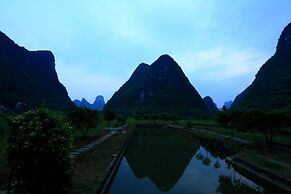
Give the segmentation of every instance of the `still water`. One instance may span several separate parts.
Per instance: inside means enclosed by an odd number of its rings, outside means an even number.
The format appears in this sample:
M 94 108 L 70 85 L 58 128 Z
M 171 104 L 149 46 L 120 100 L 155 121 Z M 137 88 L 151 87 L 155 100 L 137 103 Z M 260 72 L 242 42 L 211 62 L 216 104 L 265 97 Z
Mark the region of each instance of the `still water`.
M 248 194 L 257 193 L 271 193 L 238 173 L 232 166 L 225 162 L 225 160 L 214 154 L 201 145 L 189 134 L 165 129 L 139 129 L 135 134 L 132 140 L 128 146 L 119 168 L 108 193 L 111 194 L 176 194 L 206 194 L 219 193 L 223 194 L 238 193 L 244 193 Z

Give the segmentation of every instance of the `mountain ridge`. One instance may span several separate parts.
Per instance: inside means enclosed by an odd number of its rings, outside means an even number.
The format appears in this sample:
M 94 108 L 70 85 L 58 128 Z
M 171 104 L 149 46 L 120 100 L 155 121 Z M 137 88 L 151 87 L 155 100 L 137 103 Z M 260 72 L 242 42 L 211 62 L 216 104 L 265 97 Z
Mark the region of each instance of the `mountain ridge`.
M 102 95 L 98 95 L 95 99 L 95 100 L 92 104 L 88 102 L 85 98 L 84 99 L 83 97 L 81 101 L 77 99 L 73 101 L 74 104 L 79 107 L 83 107 L 94 110 L 102 111 L 104 107 L 105 103 L 104 98 Z
M 201 97 L 194 87 L 191 84 L 179 65 L 169 55 L 165 54 L 160 56 L 156 61 L 149 65 L 143 63 L 138 66 L 132 74 L 128 81 L 124 83 L 118 91 L 117 90 L 105 106 L 106 109 L 112 109 L 125 114 L 148 114 L 165 113 L 181 115 L 197 115 L 209 115 L 208 110 Z
M 65 109 L 72 104 L 66 89 L 59 81 L 55 67 L 55 59 L 53 53 L 50 51 L 45 50 L 39 51 L 30 51 L 18 45 L 11 39 L 2 32 L 0 30 L 0 70 L 1 74 L 0 81 L 0 104 L 6 107 L 13 109 L 17 103 L 23 103 L 32 108 L 38 106 L 45 106 L 54 109 Z
M 255 79 L 250 86 L 249 86 L 241 93 L 236 97 L 231 108 L 238 109 L 259 108 L 268 110 L 281 109 L 279 110 L 291 111 L 291 76 L 290 78 L 291 70 L 291 23 L 289 23 L 284 29 L 281 34 L 278 41 L 275 54 L 269 59 L 262 66 L 256 75 Z

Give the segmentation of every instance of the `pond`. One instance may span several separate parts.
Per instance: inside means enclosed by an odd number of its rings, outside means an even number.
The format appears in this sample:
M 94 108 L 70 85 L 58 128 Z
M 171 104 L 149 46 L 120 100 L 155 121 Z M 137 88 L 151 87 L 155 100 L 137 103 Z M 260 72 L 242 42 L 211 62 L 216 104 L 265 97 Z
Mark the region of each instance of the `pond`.
M 166 129 L 138 129 L 135 133 L 133 138 L 129 144 L 108 193 L 111 194 L 176 194 L 204 194 L 219 193 L 223 194 L 236 193 L 245 193 L 249 194 L 256 193 L 271 193 L 239 173 L 222 158 L 212 153 L 203 146 L 193 137 L 187 133 Z

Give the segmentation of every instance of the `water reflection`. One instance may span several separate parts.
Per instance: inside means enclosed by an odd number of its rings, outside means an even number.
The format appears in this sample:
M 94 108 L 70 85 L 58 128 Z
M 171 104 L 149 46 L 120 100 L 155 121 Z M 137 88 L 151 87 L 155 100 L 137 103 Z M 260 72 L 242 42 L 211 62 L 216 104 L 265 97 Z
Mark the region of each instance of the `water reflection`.
M 138 178 L 143 178 L 148 177 L 161 191 L 165 192 L 170 190 L 177 182 L 183 174 L 186 168 L 194 155 L 197 151 L 199 147 L 199 143 L 193 143 L 193 139 L 183 133 L 176 133 L 172 131 L 166 130 L 162 130 L 149 129 L 145 130 L 140 130 L 132 141 L 130 146 L 129 146 L 125 156 L 130 167 L 134 174 Z
M 159 129 L 144 129 L 137 132 L 127 148 L 125 155 L 110 189 L 108 194 L 160 194 L 164 193 L 171 194 L 215 194 L 219 193 L 223 194 L 236 193 L 240 194 L 245 193 L 260 193 L 265 190 L 250 180 L 244 177 L 237 172 L 216 153 L 214 154 L 199 144 L 197 140 L 186 133 L 177 132 L 169 130 Z
M 241 180 L 234 177 L 221 175 L 219 177 L 219 183 L 218 187 L 216 191 L 219 193 L 226 194 L 259 194 L 264 193 L 258 188 L 254 188 L 249 185 L 246 183 L 241 181 Z

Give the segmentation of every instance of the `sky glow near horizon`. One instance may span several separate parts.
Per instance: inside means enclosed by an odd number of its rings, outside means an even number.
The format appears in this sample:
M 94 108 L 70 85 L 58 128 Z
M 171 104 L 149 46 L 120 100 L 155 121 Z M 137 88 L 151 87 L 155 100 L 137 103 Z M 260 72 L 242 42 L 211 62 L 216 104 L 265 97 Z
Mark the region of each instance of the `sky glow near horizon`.
M 0 30 L 7 35 L 18 44 L 30 50 L 50 50 L 54 53 L 56 61 L 56 68 L 60 81 L 65 85 L 72 100 L 85 97 L 89 102 L 93 101 L 97 95 L 103 95 L 107 101 L 113 94 L 129 77 L 137 66 L 143 62 L 151 64 L 161 55 L 166 53 L 172 56 L 181 67 L 186 75 L 202 97 L 210 95 L 220 108 L 225 101 L 232 100 L 253 81 L 258 70 L 264 62 L 274 54 L 278 38 L 282 30 L 291 20 L 291 0 L 256 0 L 235 1 L 227 0 L 216 1 L 212 0 L 125 0 L 116 1 L 110 0 L 88 0 L 84 1 L 72 0 L 56 1 L 12 0 L 1 2 L 0 10 Z

